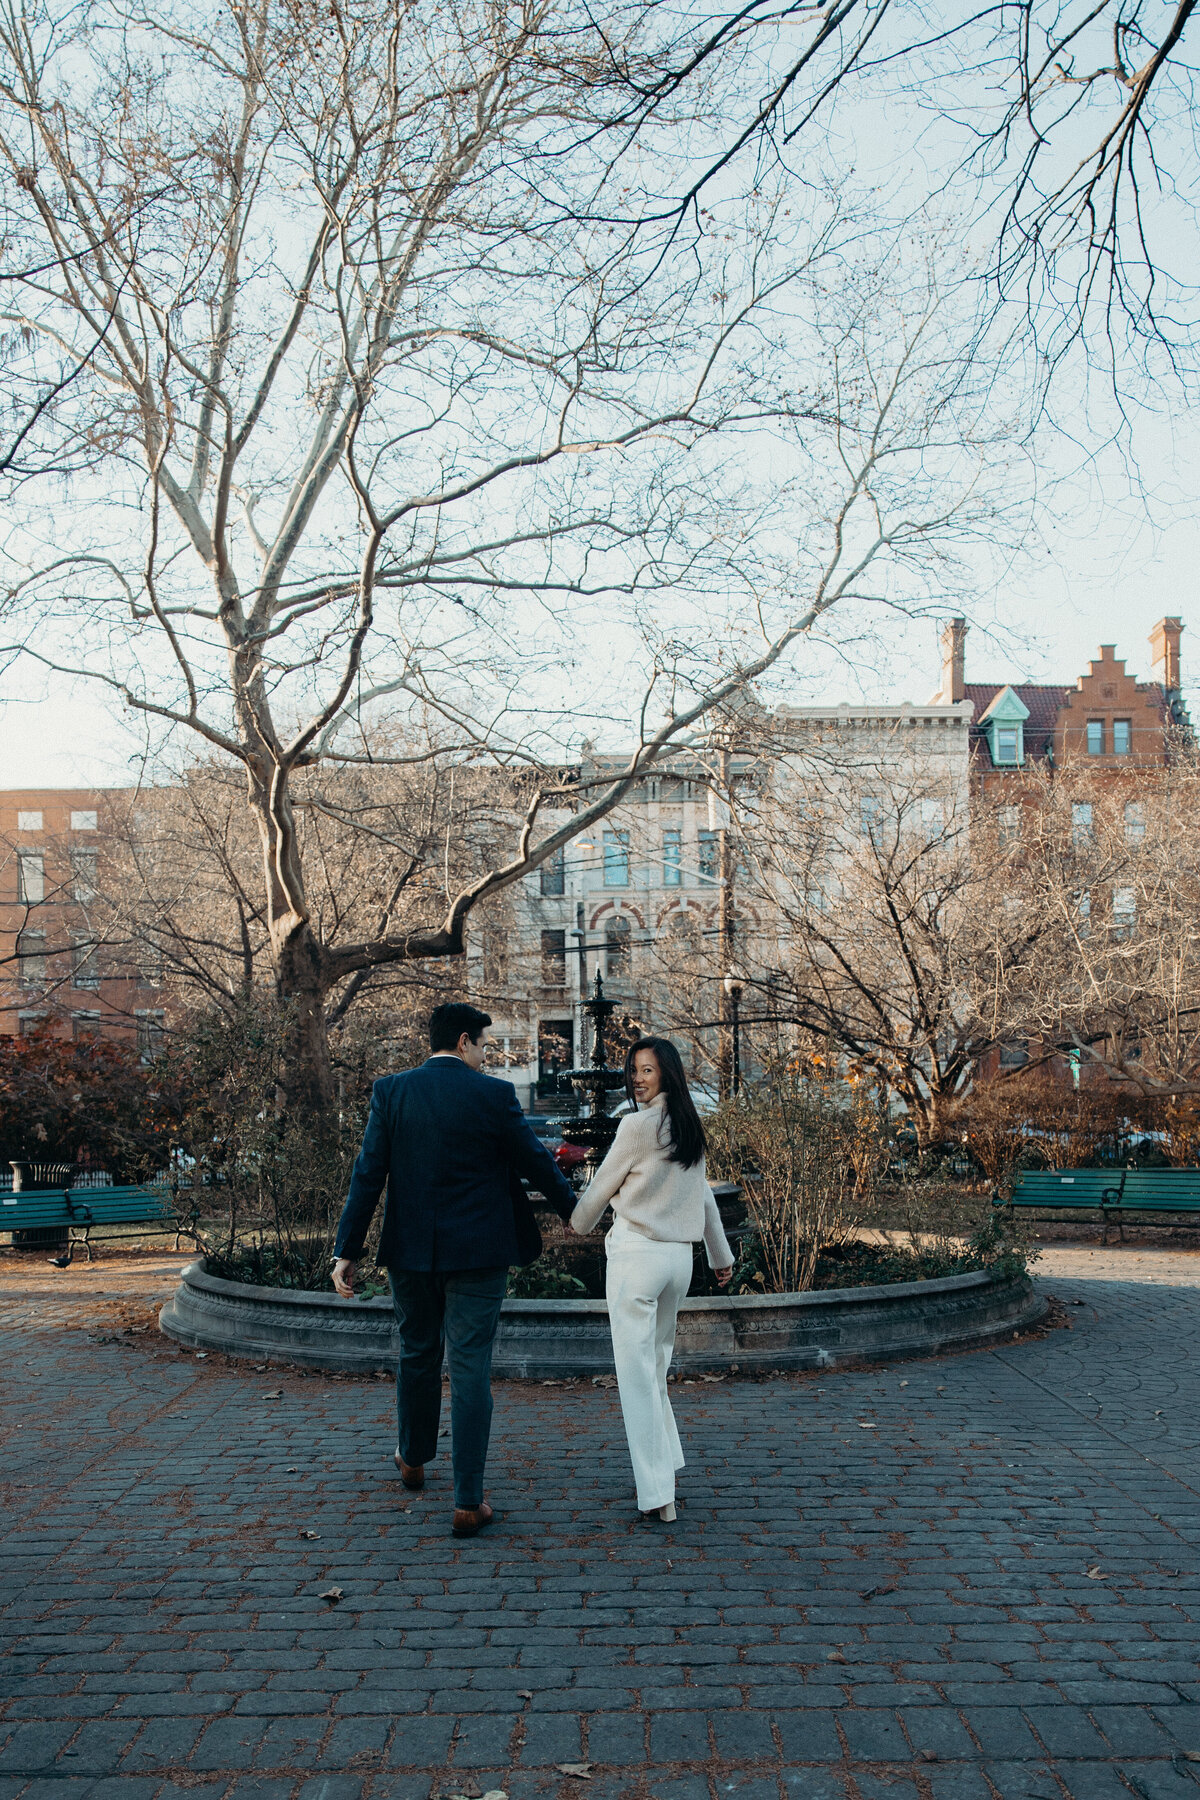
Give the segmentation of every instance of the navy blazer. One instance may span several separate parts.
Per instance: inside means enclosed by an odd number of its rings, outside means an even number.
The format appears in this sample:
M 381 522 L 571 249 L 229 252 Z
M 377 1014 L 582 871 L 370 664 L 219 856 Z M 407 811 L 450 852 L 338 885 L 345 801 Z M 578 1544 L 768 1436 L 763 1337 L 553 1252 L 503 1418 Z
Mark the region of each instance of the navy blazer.
M 385 1266 L 420 1271 L 507 1267 L 522 1260 L 514 1215 L 513 1176 L 522 1176 L 567 1219 L 577 1202 L 574 1191 L 523 1116 L 513 1084 L 472 1069 L 459 1057 L 433 1056 L 417 1069 L 376 1080 L 362 1147 L 355 1163 L 335 1242 L 336 1256 L 358 1260 L 386 1180 L 387 1197 L 377 1260 Z

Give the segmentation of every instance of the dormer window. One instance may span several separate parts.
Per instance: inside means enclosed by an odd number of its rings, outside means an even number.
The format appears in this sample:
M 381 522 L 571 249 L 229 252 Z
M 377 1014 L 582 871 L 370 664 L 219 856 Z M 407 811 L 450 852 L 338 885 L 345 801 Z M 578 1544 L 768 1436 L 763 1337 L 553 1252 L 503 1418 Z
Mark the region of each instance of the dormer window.
M 980 726 L 986 734 L 992 762 L 997 767 L 1021 767 L 1024 763 L 1024 725 L 1029 716 L 1029 711 L 1012 687 L 1008 686 L 997 693 L 980 720 Z

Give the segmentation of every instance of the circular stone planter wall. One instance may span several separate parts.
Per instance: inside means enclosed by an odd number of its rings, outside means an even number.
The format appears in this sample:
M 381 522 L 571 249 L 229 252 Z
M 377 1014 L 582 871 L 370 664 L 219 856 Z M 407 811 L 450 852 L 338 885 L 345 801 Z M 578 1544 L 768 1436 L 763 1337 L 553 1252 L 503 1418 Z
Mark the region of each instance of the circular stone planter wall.
M 795 1370 L 901 1358 L 986 1346 L 1039 1323 L 1047 1307 L 1026 1276 L 997 1278 L 985 1271 L 926 1281 L 775 1296 L 759 1295 L 688 1299 L 681 1308 L 673 1367 L 682 1372 Z M 327 1370 L 363 1373 L 396 1366 L 391 1300 L 345 1301 L 332 1294 L 253 1286 L 213 1277 L 197 1261 L 184 1268 L 179 1289 L 160 1315 L 162 1330 L 184 1345 L 262 1359 L 267 1357 Z M 612 1370 L 612 1357 L 605 1301 L 509 1299 L 504 1304 L 492 1368 L 498 1376 L 541 1378 L 587 1376 Z

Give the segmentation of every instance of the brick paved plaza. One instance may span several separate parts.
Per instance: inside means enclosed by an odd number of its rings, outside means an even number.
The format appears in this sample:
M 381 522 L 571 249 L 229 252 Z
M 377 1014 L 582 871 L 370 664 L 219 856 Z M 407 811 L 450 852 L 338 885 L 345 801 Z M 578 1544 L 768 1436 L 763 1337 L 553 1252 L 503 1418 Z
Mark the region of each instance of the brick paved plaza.
M 1200 1492 L 1200 1255 L 1130 1248 L 1053 1250 L 1041 1278 L 1067 1304 L 1073 1328 L 991 1352 L 851 1374 L 679 1386 L 676 1405 L 689 1458 L 677 1525 L 637 1526 L 614 1392 L 591 1386 L 499 1385 L 490 1490 L 505 1517 L 485 1536 L 460 1544 L 448 1537 L 448 1479 L 437 1464 L 424 1496 L 409 1496 L 394 1477 L 389 1386 L 200 1361 L 141 1329 L 151 1313 L 112 1285 L 107 1263 L 13 1290 L 14 1257 L 0 1267 L 3 1387 L 0 1800 L 146 1800 L 252 1794 L 263 1800 L 426 1800 L 430 1793 L 675 1800 L 938 1800 L 1200 1797 Z

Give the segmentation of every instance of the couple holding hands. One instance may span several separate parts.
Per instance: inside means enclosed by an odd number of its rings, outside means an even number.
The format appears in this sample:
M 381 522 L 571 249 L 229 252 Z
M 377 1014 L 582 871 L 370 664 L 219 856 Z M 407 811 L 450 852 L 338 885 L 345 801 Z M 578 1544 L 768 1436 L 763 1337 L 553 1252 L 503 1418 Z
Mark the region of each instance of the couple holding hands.
M 355 1271 L 385 1182 L 388 1191 L 376 1260 L 388 1269 L 400 1340 L 397 1386 L 398 1442 L 394 1457 L 406 1488 L 420 1489 L 438 1444 L 443 1357 L 449 1369 L 454 1490 L 453 1536 L 472 1537 L 496 1516 L 482 1489 L 492 1414 L 491 1355 L 510 1266 L 534 1261 L 542 1246 L 519 1178 L 543 1194 L 575 1233 L 587 1234 L 610 1204 L 615 1218 L 606 1238 L 606 1292 L 619 1394 L 641 1513 L 667 1521 L 675 1519 L 675 1476 L 684 1460 L 666 1386 L 679 1308 L 691 1280 L 693 1245 L 702 1239 L 719 1284 L 728 1283 L 734 1261 L 705 1172 L 705 1139 L 678 1053 L 665 1038 L 642 1037 L 626 1055 L 626 1086 L 637 1109 L 621 1118 L 614 1142 L 590 1185 L 579 1199 L 523 1115 L 512 1084 L 481 1072 L 491 1017 L 467 1003 L 437 1006 L 429 1020 L 430 1055 L 422 1066 L 375 1082 L 369 1118 L 338 1229 L 332 1282 L 340 1296 L 353 1298 Z

